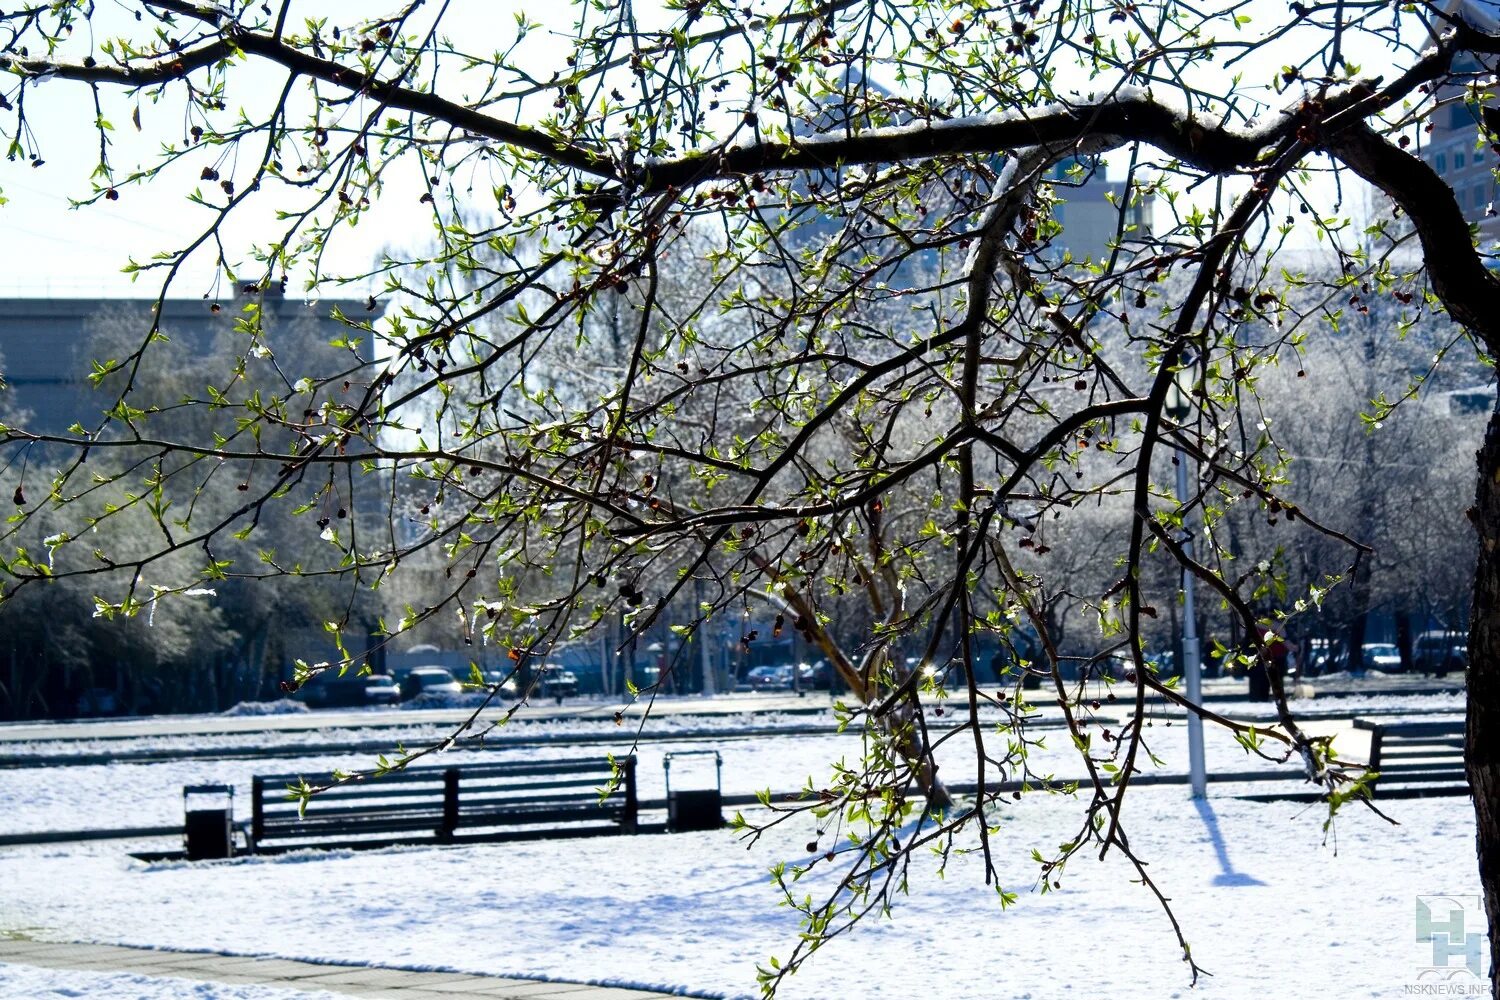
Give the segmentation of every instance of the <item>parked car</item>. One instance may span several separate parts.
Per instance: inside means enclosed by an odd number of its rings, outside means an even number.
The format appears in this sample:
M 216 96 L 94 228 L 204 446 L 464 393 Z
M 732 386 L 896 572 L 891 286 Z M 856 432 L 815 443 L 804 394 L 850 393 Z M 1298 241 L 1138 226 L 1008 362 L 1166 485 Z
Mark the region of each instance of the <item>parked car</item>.
M 790 690 L 793 686 L 793 665 L 784 665 L 764 666 L 753 668 L 746 677 L 754 691 L 779 691 Z
M 401 690 L 394 678 L 384 674 L 372 674 L 361 678 L 359 687 L 362 704 L 375 705 L 384 705 L 395 704 L 401 700 Z
M 459 695 L 463 692 L 461 685 L 446 668 L 439 666 L 421 666 L 412 669 L 401 681 L 400 689 L 403 699 L 411 699 L 419 696 L 439 694 L 446 695 Z
M 804 690 L 828 690 L 832 688 L 834 673 L 832 666 L 825 660 L 820 660 L 811 664 L 804 663 L 799 665 L 802 674 L 801 683 Z
M 757 678 L 774 672 L 775 668 L 773 666 L 763 665 L 750 668 L 743 676 L 740 682 L 741 687 L 748 686 L 754 688 Z
M 1402 668 L 1402 663 L 1400 651 L 1396 645 L 1388 643 L 1365 643 L 1361 649 L 1362 654 L 1361 658 L 1364 669 L 1368 670 L 1373 669 L 1388 673 L 1399 672 Z
M 1300 673 L 1303 677 L 1314 677 L 1329 670 L 1329 656 L 1331 641 L 1326 638 L 1308 638 L 1303 644 L 1298 657 Z
M 1358 670 L 1378 670 L 1384 673 L 1396 673 L 1402 669 L 1399 647 L 1391 643 L 1367 643 L 1362 646 Z M 1337 648 L 1316 654 L 1312 661 L 1309 675 L 1339 673 L 1349 670 L 1347 648 Z
M 1102 655 L 1097 654 L 1093 657 L 1079 662 L 1074 675 L 1087 680 L 1100 681 L 1107 679 L 1119 681 L 1135 673 L 1135 664 L 1128 650 L 1118 649 Z M 950 677 L 962 678 L 961 672 L 953 672 Z
M 481 671 L 483 683 L 487 689 L 492 690 L 498 689 L 498 693 L 504 698 L 514 698 L 519 696 L 519 688 L 514 676 L 509 671 L 493 670 Z
M 558 664 L 545 664 L 538 669 L 539 677 L 538 687 L 543 696 L 555 698 L 559 700 L 577 695 L 579 686 L 576 674 Z
M 77 716 L 96 716 L 116 714 L 120 709 L 119 700 L 113 690 L 101 687 L 92 687 L 85 690 L 78 696 L 76 710 Z
M 1468 650 L 1463 633 L 1440 631 L 1430 631 L 1418 635 L 1413 644 L 1413 669 L 1442 677 L 1450 672 L 1461 672 L 1468 667 Z
M 383 674 L 372 674 L 360 677 L 315 679 L 302 687 L 302 700 L 310 707 L 354 707 L 366 705 L 384 705 L 395 704 L 401 700 L 401 690 L 393 678 Z

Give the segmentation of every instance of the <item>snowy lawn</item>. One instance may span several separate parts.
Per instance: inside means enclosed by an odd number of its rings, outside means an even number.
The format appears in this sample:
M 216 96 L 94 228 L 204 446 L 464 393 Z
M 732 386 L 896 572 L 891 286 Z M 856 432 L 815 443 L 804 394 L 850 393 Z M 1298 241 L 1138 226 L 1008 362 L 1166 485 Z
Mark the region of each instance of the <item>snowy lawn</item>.
M 1363 808 L 1350 807 L 1325 847 L 1319 807 L 1249 803 L 1221 796 L 1195 806 L 1180 787 L 1135 789 L 1125 812 L 1132 843 L 1170 898 L 1208 978 L 1193 990 L 1161 909 L 1119 858 L 1075 860 L 1058 893 L 1037 894 L 1030 848 L 1047 852 L 1075 834 L 1082 803 L 1062 797 L 1034 796 L 1008 806 L 997 841 L 1003 885 L 1021 896 L 1006 912 L 979 879 L 976 858 L 956 857 L 940 880 L 925 857 L 915 868 L 911 892 L 888 920 L 874 921 L 825 948 L 782 988 L 785 998 L 841 998 L 1204 997 L 1291 996 L 1390 997 L 1417 980 L 1423 956 L 1413 939 L 1416 895 L 1476 893 L 1473 812 L 1465 799 L 1384 803 L 1402 825 L 1390 827 Z M 800 822 L 775 830 L 749 851 L 729 831 L 362 853 L 319 852 L 211 863 L 146 865 L 129 859 L 118 844 L 0 851 L 0 931 L 24 931 L 34 937 L 344 961 L 755 995 L 755 967 L 793 945 L 798 926 L 768 883 L 768 865 L 802 858 L 813 831 Z M 801 883 L 809 893 L 828 892 L 832 880 L 822 869 Z

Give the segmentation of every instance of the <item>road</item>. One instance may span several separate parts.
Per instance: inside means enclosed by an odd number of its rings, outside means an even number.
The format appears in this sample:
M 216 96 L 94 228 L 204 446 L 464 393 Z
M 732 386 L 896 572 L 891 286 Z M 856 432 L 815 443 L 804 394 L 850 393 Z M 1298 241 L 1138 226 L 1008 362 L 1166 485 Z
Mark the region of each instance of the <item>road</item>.
M 146 737 L 214 735 L 352 729 L 403 728 L 426 725 L 456 725 L 469 717 L 473 708 L 408 709 L 390 708 L 317 710 L 279 715 L 181 715 L 8 723 L 0 724 L 0 742 L 135 739 Z M 658 698 L 649 709 L 653 717 L 825 712 L 833 703 L 827 692 L 810 692 L 800 698 L 794 693 L 747 693 L 722 694 L 712 698 L 685 696 Z M 564 719 L 612 721 L 618 711 L 628 718 L 638 718 L 646 713 L 645 701 L 630 705 L 597 697 L 577 697 L 559 705 L 551 701 L 535 701 L 516 715 L 531 722 Z M 499 719 L 506 707 L 498 703 L 484 710 L 481 723 Z
M 277 732 L 289 733 L 349 729 L 372 730 L 461 724 L 471 714 L 472 708 L 405 709 L 393 708 L 318 710 L 279 715 L 170 715 L 146 717 L 0 723 L 0 743 L 42 741 L 100 741 L 179 736 L 206 736 Z M 713 697 L 671 696 L 657 698 L 650 706 L 652 717 L 705 717 L 771 713 L 810 714 L 825 712 L 833 703 L 827 692 L 816 691 L 802 697 L 790 692 L 736 692 Z M 645 700 L 628 706 L 617 700 L 583 696 L 558 705 L 550 701 L 537 701 L 525 707 L 516 717 L 535 722 L 565 719 L 612 721 L 618 712 L 628 719 L 637 719 L 648 710 Z M 1438 679 L 1427 677 L 1374 676 L 1313 681 L 1320 697 L 1335 695 L 1461 691 L 1462 679 Z M 1205 702 L 1240 700 L 1246 696 L 1245 680 L 1215 678 L 1203 682 Z M 500 719 L 505 707 L 499 704 L 486 709 L 479 724 Z

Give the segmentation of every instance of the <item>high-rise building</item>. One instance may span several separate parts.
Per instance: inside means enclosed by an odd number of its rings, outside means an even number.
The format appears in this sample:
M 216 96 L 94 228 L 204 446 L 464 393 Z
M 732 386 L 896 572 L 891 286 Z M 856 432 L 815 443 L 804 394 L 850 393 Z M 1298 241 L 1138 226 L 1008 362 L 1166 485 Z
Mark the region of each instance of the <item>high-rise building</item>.
M 1130 199 L 1124 183 L 1107 181 L 1104 161 L 1097 157 L 1070 157 L 1057 163 L 1043 180 L 1052 188 L 1053 217 L 1062 229 L 1040 252 L 1044 260 L 1059 260 L 1067 253 L 1076 262 L 1107 259 L 1112 241 L 1148 238 L 1151 234 L 1152 202 L 1149 196 Z M 800 137 L 852 134 L 857 128 L 899 124 L 909 120 L 912 114 L 887 89 L 850 67 L 837 87 L 814 102 L 793 134 Z M 805 213 L 790 240 L 798 246 L 817 246 L 838 239 L 849 220 L 831 212 Z M 848 180 L 842 167 L 832 166 L 823 171 L 800 178 L 793 185 L 801 201 L 813 190 L 837 190 Z M 961 180 L 951 177 L 924 185 L 922 205 L 939 214 L 954 208 L 953 188 L 962 186 Z M 891 275 L 915 264 L 936 272 L 939 265 L 936 250 L 904 255 L 904 263 L 889 270 Z M 998 174 L 1004 169 L 1005 153 L 998 151 L 988 159 L 988 167 Z M 857 258 L 868 248 L 855 241 L 849 255 Z M 869 172 L 879 172 L 878 167 L 857 168 L 861 179 Z M 770 205 L 772 211 L 780 211 L 783 206 Z
M 1479 106 L 1470 100 L 1466 86 L 1454 83 L 1441 88 L 1437 94 L 1438 105 L 1431 120 L 1432 131 L 1425 135 L 1420 157 L 1449 185 L 1466 219 L 1479 226 L 1480 246 L 1488 248 L 1500 239 L 1500 217 L 1493 208 L 1500 191 L 1493 172 L 1500 158 L 1481 134 L 1479 126 Z M 1455 62 L 1455 74 L 1470 75 L 1480 72 L 1480 65 L 1472 59 L 1462 59 Z
M 1492 252 L 1500 241 L 1500 218 L 1496 206 L 1500 191 L 1493 171 L 1500 163 L 1500 155 L 1480 129 L 1481 109 L 1468 85 L 1494 73 L 1471 54 L 1464 54 L 1453 61 L 1451 81 L 1438 88 L 1434 96 L 1438 106 L 1430 120 L 1431 131 L 1420 133 L 1420 156 L 1450 187 L 1467 220 L 1479 227 L 1479 246 Z M 1489 0 L 1463 0 L 1449 5 L 1449 12 L 1482 30 L 1500 31 L 1500 2 Z

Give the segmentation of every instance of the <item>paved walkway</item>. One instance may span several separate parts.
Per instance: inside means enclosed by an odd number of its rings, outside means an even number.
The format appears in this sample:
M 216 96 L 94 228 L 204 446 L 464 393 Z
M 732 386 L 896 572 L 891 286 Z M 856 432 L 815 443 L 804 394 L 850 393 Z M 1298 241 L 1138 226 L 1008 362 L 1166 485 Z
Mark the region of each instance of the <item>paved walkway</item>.
M 362 998 L 390 998 L 394 1000 L 624 1000 L 667 1000 L 669 994 L 611 987 L 452 973 L 424 972 L 353 965 L 333 965 L 284 960 L 101 945 L 61 944 L 0 938 L 0 963 L 96 972 L 127 972 L 131 974 L 233 984 L 256 984 L 302 991 L 322 990 Z

